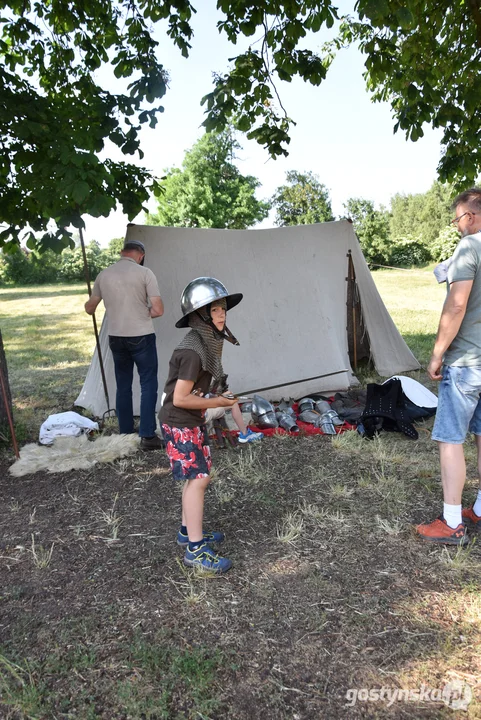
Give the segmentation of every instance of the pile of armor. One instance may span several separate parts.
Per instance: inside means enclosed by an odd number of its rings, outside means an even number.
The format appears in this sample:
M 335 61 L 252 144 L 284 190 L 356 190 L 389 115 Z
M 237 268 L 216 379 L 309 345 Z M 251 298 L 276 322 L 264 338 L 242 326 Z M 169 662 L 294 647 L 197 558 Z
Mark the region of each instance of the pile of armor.
M 285 401 L 278 403 L 276 407 L 267 400 L 259 395 L 254 395 L 251 402 L 243 404 L 242 410 L 251 412 L 253 424 L 260 429 L 274 429 L 280 427 L 289 432 L 296 433 L 301 432 L 296 419 L 314 425 L 314 427 L 321 429 L 324 434 L 336 435 L 336 427 L 345 423 L 326 400 L 315 400 L 307 397 L 300 400 L 298 404 L 298 414 L 296 415 L 294 408 Z

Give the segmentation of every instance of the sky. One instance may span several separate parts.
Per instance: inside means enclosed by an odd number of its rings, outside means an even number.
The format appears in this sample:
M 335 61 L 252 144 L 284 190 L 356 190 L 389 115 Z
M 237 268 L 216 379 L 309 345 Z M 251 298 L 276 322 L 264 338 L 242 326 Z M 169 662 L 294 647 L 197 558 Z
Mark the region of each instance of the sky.
M 363 77 L 363 58 L 355 47 L 340 52 L 329 71 L 326 80 L 317 88 L 298 80 L 288 83 L 277 83 L 284 107 L 297 124 L 292 131 L 288 157 L 272 160 L 261 146 L 239 134 L 242 149 L 238 154 L 237 165 L 243 174 L 254 175 L 262 183 L 257 194 L 259 198 L 269 198 L 278 186 L 283 184 L 287 170 L 315 173 L 330 192 L 334 216 L 344 215 L 343 203 L 353 196 L 375 201 L 376 206 L 388 205 L 393 194 L 425 193 L 436 178 L 436 169 L 440 156 L 440 133 L 425 126 L 425 137 L 414 143 L 406 140 L 401 132 L 393 134 L 394 121 L 388 103 L 371 103 Z M 155 32 L 159 43 L 159 57 L 170 77 L 168 90 L 163 99 L 164 110 L 155 129 L 143 129 L 141 139 L 145 157 L 141 163 L 159 177 L 169 168 L 181 165 L 185 153 L 203 133 L 204 111 L 200 104 L 201 97 L 212 90 L 212 73 L 227 71 L 229 59 L 243 50 L 247 43 L 232 46 L 216 31 L 218 17 L 214 0 L 202 0 L 201 9 L 193 20 L 194 34 L 190 56 L 185 60 L 161 28 Z M 112 238 L 124 236 L 128 219 L 118 210 L 107 218 L 96 219 L 85 215 L 87 241 L 95 239 L 104 245 Z M 305 45 L 312 50 L 320 52 L 322 43 L 328 38 L 327 31 L 310 37 Z M 122 156 L 118 149 L 113 146 L 106 151 L 114 158 L 130 161 L 136 156 Z M 274 216 L 272 212 L 261 227 L 273 226 Z M 348 11 L 351 4 L 348 0 L 341 0 L 342 10 Z M 134 222 L 143 223 L 143 213 Z M 148 208 L 155 211 L 155 200 Z

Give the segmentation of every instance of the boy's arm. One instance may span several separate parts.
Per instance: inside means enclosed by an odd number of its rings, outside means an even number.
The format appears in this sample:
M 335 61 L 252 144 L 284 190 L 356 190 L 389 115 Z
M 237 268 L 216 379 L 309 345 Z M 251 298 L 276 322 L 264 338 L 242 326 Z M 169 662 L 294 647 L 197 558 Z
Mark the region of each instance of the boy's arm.
M 230 399 L 222 395 L 211 398 L 207 398 L 197 395 L 191 394 L 195 383 L 190 380 L 185 380 L 177 379 L 173 395 L 173 406 L 187 409 L 202 410 L 209 408 L 222 407 L 231 407 L 238 402 L 237 398 Z

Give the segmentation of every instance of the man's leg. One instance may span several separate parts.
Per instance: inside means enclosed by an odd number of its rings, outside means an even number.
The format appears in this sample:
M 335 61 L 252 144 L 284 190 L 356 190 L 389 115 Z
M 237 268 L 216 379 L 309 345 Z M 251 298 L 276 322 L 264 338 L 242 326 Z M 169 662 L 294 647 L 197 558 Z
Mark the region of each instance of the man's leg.
M 441 474 L 444 502 L 450 505 L 461 505 L 462 499 L 462 492 L 464 487 L 466 476 L 466 469 L 464 453 L 464 449 L 462 444 L 452 444 L 439 442 Z
M 479 434 L 481 431 L 481 401 L 479 401 L 477 409 L 471 424 L 472 431 L 475 432 L 475 439 L 477 451 L 477 465 L 479 481 L 477 495 L 473 504 L 463 510 L 463 519 L 470 522 L 476 527 L 481 529 L 481 434 Z
M 133 370 L 134 364 L 133 359 L 125 343 L 126 338 L 114 336 L 109 336 L 109 343 L 113 356 L 116 381 L 116 412 L 119 424 L 119 432 L 122 434 L 130 434 L 134 432 L 133 406 L 132 403 L 132 390 Z
M 479 397 L 480 375 L 475 368 L 448 366 L 443 366 L 443 378 L 439 387 L 438 408 L 431 438 L 437 441 L 440 453 L 441 474 L 444 498 L 443 514 L 432 522 L 416 526 L 416 531 L 423 539 L 433 542 L 462 545 L 467 542 L 466 530 L 463 524 L 461 498 L 466 476 L 466 471 L 463 446 L 471 420 L 474 416 Z
M 132 355 L 138 371 L 141 390 L 139 434 L 141 438 L 150 438 L 155 435 L 156 425 L 155 409 L 157 400 L 158 386 L 158 363 L 155 334 L 153 333 L 142 338 L 132 350 Z

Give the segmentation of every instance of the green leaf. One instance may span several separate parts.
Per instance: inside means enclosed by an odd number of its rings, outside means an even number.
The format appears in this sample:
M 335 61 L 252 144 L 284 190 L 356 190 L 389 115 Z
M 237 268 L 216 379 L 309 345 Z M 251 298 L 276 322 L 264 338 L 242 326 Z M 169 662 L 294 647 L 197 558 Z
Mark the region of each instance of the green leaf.
M 72 195 L 73 199 L 77 205 L 81 205 L 87 197 L 89 193 L 90 189 L 89 185 L 83 181 L 79 181 L 73 186 Z

